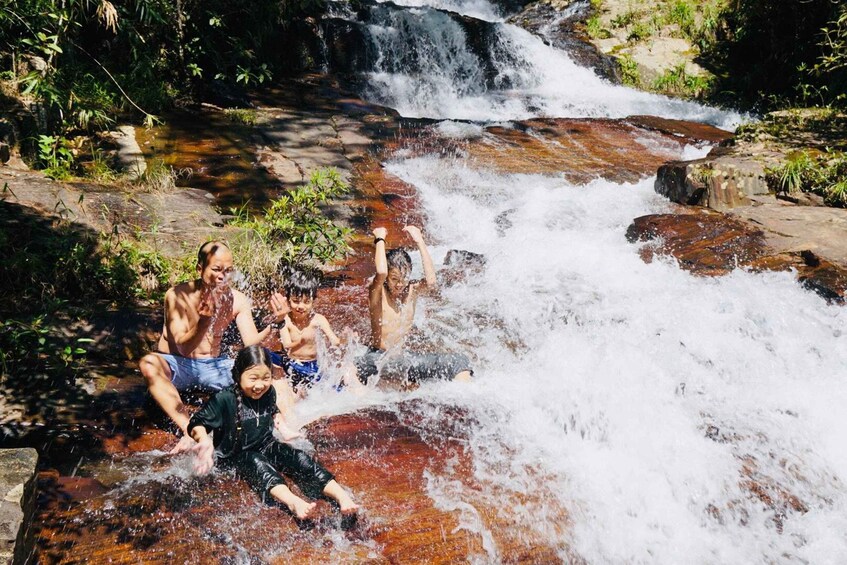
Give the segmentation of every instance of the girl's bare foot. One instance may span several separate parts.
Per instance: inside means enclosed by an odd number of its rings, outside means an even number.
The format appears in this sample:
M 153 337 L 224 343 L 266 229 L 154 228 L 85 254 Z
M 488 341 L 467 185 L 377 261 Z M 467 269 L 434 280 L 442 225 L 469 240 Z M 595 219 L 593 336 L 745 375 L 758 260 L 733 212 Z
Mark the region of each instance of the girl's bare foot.
M 340 510 L 343 515 L 354 515 L 359 511 L 359 506 L 351 500 L 347 503 L 343 503 L 339 501 Z
M 359 506 L 355 504 L 345 489 L 333 479 L 323 488 L 323 493 L 325 494 L 337 502 L 343 515 L 353 515 L 358 512 Z
M 309 518 L 311 513 L 316 506 L 316 503 L 309 503 L 296 495 L 285 485 L 277 485 L 270 490 L 271 496 L 281 503 L 286 505 L 291 512 L 300 520 L 305 520 Z
M 316 506 L 315 502 L 310 503 L 300 498 L 295 496 L 287 505 L 289 509 L 298 519 L 303 520 L 309 519 L 312 512 Z

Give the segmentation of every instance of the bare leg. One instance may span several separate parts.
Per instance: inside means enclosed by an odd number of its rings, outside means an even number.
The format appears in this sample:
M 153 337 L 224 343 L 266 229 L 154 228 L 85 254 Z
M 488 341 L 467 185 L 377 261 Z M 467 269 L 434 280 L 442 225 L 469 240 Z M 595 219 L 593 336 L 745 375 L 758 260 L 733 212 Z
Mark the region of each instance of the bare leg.
M 189 417 L 188 411 L 183 403 L 177 390 L 171 382 L 171 371 L 169 366 L 163 358 L 156 354 L 151 353 L 142 358 L 139 365 L 141 372 L 145 379 L 150 394 L 166 414 L 180 429 L 183 433 L 183 437 L 170 453 L 174 454 L 186 451 L 195 445 L 194 440 L 186 434 Z
M 304 520 L 309 518 L 311 513 L 317 504 L 309 503 L 297 496 L 285 485 L 277 485 L 269 491 L 272 497 L 288 507 L 291 512 L 299 519 Z
M 472 373 L 467 370 L 462 371 L 454 376 L 453 380 L 457 382 L 468 382 L 472 381 Z
M 339 505 L 342 514 L 349 515 L 357 513 L 359 506 L 355 504 L 345 489 L 333 479 L 323 488 L 323 493 L 336 501 Z

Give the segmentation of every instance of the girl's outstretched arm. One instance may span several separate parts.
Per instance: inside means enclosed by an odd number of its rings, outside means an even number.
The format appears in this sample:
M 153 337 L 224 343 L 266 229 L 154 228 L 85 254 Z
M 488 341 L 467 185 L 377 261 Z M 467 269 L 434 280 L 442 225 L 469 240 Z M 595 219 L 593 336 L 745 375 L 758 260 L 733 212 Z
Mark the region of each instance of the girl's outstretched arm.
M 191 450 L 194 454 L 194 471 L 199 475 L 204 475 L 210 471 L 214 465 L 214 448 L 211 436 L 207 432 L 204 426 L 199 425 L 192 428 L 190 431 L 191 436 L 198 443 Z

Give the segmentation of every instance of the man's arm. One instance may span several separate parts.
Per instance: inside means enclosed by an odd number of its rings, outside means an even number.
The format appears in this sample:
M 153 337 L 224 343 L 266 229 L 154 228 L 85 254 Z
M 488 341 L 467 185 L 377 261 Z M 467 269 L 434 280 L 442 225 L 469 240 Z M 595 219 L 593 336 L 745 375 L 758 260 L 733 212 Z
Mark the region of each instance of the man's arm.
M 191 308 L 186 297 L 178 295 L 173 288 L 166 293 L 165 302 L 165 311 L 168 334 L 176 345 L 178 352 L 172 352 L 188 357 L 200 344 L 205 337 L 212 323 L 213 316 L 215 312 L 215 304 L 210 292 L 203 292 L 197 311 L 199 320 L 193 325 L 188 314 Z
M 403 228 L 403 231 L 406 231 L 416 244 L 421 255 L 425 279 L 426 284 L 428 288 L 433 289 L 437 287 L 437 283 L 436 272 L 429 252 L 419 228 L 415 226 L 408 225 Z
M 259 343 L 269 335 L 270 330 L 270 326 L 266 327 L 261 333 L 257 331 L 252 315 L 250 300 L 245 295 L 238 291 L 232 289 L 233 297 L 233 308 L 235 315 L 235 320 L 242 339 L 243 344 L 245 347 Z

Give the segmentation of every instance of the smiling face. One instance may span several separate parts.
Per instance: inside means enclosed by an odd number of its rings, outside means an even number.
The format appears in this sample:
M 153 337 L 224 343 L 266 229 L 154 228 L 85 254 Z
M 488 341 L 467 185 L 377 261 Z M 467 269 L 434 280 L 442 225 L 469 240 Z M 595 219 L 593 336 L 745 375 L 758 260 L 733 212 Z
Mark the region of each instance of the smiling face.
M 239 383 L 241 389 L 246 396 L 254 400 L 261 398 L 272 386 L 272 377 L 270 369 L 265 365 L 255 365 L 245 370 L 241 375 Z
M 234 271 L 232 254 L 227 248 L 221 247 L 215 253 L 208 256 L 205 265 L 198 263 L 198 269 L 200 277 L 204 285 L 210 288 L 223 289 L 227 287 L 231 276 Z
M 309 315 L 313 308 L 314 299 L 311 295 L 305 294 L 291 294 L 288 298 L 289 305 L 292 311 L 298 318 Z
M 410 279 L 410 273 L 404 270 L 393 268 L 389 268 L 385 282 L 385 286 L 389 294 L 393 298 L 402 298 L 408 290 Z

